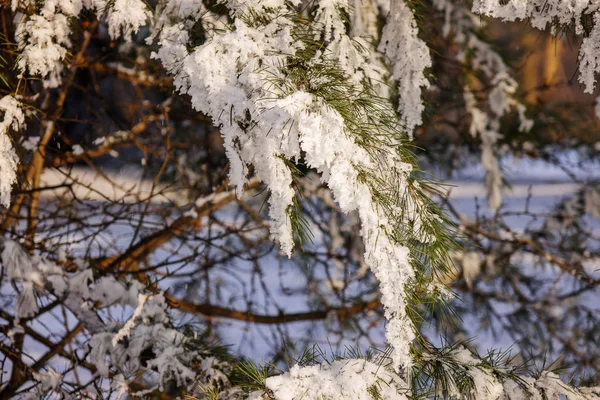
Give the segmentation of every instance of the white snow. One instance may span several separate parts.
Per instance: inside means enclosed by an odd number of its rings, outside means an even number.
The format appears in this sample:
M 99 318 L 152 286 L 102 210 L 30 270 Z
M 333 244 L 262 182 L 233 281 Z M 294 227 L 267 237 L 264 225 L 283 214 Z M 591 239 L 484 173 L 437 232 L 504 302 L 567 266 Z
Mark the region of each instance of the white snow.
M 357 359 L 335 361 L 318 365 L 301 367 L 297 365 L 293 366 L 290 371 L 278 376 L 271 377 L 266 380 L 266 385 L 275 395 L 278 400 L 314 399 L 345 400 L 349 399 L 362 400 L 370 400 L 374 398 L 373 393 L 378 393 L 382 400 L 404 400 L 408 398 L 401 393 L 409 393 L 408 385 L 398 376 L 381 365 L 369 361 Z
M 9 133 L 11 129 L 16 131 L 24 126 L 25 117 L 21 109 L 21 104 L 13 97 L 8 95 L 0 99 L 0 111 L 3 115 L 0 125 L 0 203 L 6 207 L 10 206 L 10 198 L 12 191 L 12 187 L 16 180 L 16 171 L 19 160 L 13 147 Z
M 392 0 L 388 17 L 382 35 L 378 50 L 385 55 L 392 68 L 392 78 L 398 82 L 398 99 L 399 103 L 398 110 L 401 116 L 401 121 L 410 133 L 422 123 L 422 115 L 424 107 L 421 97 L 421 88 L 427 88 L 431 85 L 425 76 L 424 71 L 432 65 L 428 47 L 418 36 L 418 29 L 412 12 L 403 0 Z

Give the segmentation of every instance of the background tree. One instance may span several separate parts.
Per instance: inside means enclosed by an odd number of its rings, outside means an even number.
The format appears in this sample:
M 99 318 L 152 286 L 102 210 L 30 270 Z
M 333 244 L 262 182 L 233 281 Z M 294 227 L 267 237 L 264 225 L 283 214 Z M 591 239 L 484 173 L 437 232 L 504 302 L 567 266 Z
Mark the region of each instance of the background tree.
M 386 398 L 596 398 L 599 371 L 598 248 L 597 218 L 600 214 L 600 188 L 596 185 L 598 127 L 592 94 L 600 64 L 600 13 L 595 1 L 449 1 L 201 1 L 29 1 L 2 2 L 3 62 L 0 108 L 0 199 L 3 203 L 0 284 L 0 398 L 176 398 Z M 512 204 L 503 162 L 508 155 L 531 158 L 560 169 L 572 181 L 559 186 L 570 193 L 552 207 L 542 208 L 544 188 L 531 187 L 522 204 Z M 510 46 L 533 39 L 560 47 L 570 39 L 578 50 L 578 73 L 558 73 L 558 65 L 537 72 L 526 52 Z M 417 158 L 425 170 L 447 178 L 476 162 L 484 172 L 486 204 L 452 201 L 454 190 L 417 168 Z M 501 350 L 483 351 L 490 340 L 513 345 L 513 355 Z M 486 17 L 527 22 L 507 27 Z M 544 58 L 552 61 L 551 45 L 544 44 Z

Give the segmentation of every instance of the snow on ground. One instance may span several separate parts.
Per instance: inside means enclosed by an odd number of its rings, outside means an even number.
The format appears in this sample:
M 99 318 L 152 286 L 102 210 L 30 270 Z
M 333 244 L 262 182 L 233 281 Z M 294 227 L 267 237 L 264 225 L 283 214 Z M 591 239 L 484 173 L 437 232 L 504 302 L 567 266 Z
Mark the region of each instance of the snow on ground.
M 152 202 L 171 203 L 179 204 L 187 196 L 182 196 L 176 185 L 155 184 L 152 180 L 144 178 L 144 170 L 136 167 L 126 167 L 120 170 L 107 169 L 100 171 L 85 167 L 76 166 L 72 168 L 58 169 L 44 169 L 41 178 L 42 187 L 55 188 L 51 190 L 42 190 L 41 199 L 51 199 L 58 195 L 67 194 L 71 189 L 78 199 L 94 201 L 115 201 L 125 203 L 134 203 L 152 196 Z M 161 192 L 160 196 L 152 195 Z

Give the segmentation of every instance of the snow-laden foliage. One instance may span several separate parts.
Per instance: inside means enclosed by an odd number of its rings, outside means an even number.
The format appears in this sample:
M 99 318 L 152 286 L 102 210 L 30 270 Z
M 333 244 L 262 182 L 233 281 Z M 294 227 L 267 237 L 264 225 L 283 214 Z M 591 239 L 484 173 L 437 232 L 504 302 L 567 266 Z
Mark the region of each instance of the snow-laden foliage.
M 284 253 L 291 255 L 294 244 L 290 211 L 294 206 L 293 172 L 288 163 L 300 161 L 319 172 L 322 181 L 329 186 L 344 212 L 358 211 L 361 219 L 366 261 L 381 282 L 382 299 L 389 321 L 387 339 L 394 348 L 397 367 L 410 365 L 409 345 L 415 337 L 405 312 L 406 298 L 404 287 L 413 277 L 409 249 L 394 240 L 388 228 L 394 220 L 403 220 L 415 225 L 414 232 L 423 231 L 421 208 L 415 201 L 408 182 L 413 166 L 402 159 L 402 134 L 385 99 L 378 99 L 370 82 L 384 79 L 381 69 L 375 70 L 370 65 L 369 53 L 347 36 L 340 11 L 348 6 L 343 2 L 325 2 L 316 10 L 313 23 L 307 27 L 297 26 L 285 3 L 270 2 L 264 5 L 267 23 L 256 20 L 253 9 L 244 4 L 236 4 L 232 13 L 239 15 L 234 26 L 213 37 L 188 55 L 182 51 L 158 51 L 164 66 L 172 66 L 176 84 L 181 92 L 189 95 L 195 108 L 211 116 L 221 130 L 230 163 L 230 182 L 241 192 L 247 181 L 248 166 L 252 166 L 257 177 L 268 185 L 270 192 L 271 231 Z M 310 38 L 324 37 L 327 48 L 322 50 L 314 48 Z M 383 196 L 394 203 L 387 205 L 377 202 Z M 422 234 L 415 239 L 426 241 L 431 239 Z M 383 184 L 372 185 L 374 179 L 381 179 Z
M 455 345 L 449 349 L 439 352 L 433 351 L 421 360 L 419 374 L 424 374 L 416 379 L 416 384 L 420 384 L 420 379 L 429 379 L 440 373 L 447 378 L 437 382 L 434 389 L 430 394 L 453 400 L 467 399 L 498 400 L 533 399 L 539 400 L 546 399 L 590 400 L 597 399 L 600 394 L 600 388 L 574 388 L 564 383 L 555 372 L 543 371 L 531 376 L 516 375 L 514 368 L 495 364 L 506 355 L 499 354 L 482 357 L 476 356 L 463 345 Z M 334 400 L 353 399 L 362 399 L 401 400 L 413 398 L 408 384 L 397 374 L 389 368 L 389 364 L 383 355 L 369 359 L 340 358 L 318 364 L 294 365 L 289 371 L 282 374 L 266 378 L 262 384 L 264 389 L 251 393 L 249 399 L 258 399 L 268 397 L 284 400 L 288 400 L 300 398 L 317 399 L 325 398 Z
M 567 385 L 553 372 L 543 371 L 536 377 L 521 376 L 517 377 L 511 376 L 504 371 L 499 371 L 474 356 L 470 351 L 463 347 L 457 347 L 451 354 L 455 361 L 459 363 L 473 385 L 466 393 L 459 388 L 456 381 L 451 382 L 451 386 L 446 396 L 451 399 L 474 398 L 484 400 L 541 399 L 555 399 L 564 398 L 578 400 L 587 400 L 596 399 L 599 388 L 589 388 L 583 391 L 574 388 Z
M 45 1 L 37 14 L 28 14 L 27 10 L 31 2 L 27 0 L 22 1 L 13 0 L 11 6 L 15 14 L 16 31 L 15 36 L 20 52 L 18 67 L 21 72 L 39 76 L 43 78 L 44 86 L 51 88 L 59 86 L 62 80 L 63 62 L 72 44 L 70 39 L 71 29 L 68 19 L 77 17 L 83 9 L 93 10 L 97 12 L 99 17 L 105 17 L 107 22 L 110 35 L 116 39 L 122 35 L 128 38 L 144 26 L 151 14 L 144 2 L 139 0 L 119 0 L 108 2 L 101 0 L 77 0 Z
M 125 38 L 130 38 L 133 33 L 137 33 L 141 27 L 145 25 L 151 14 L 144 2 L 140 0 L 115 0 L 110 8 L 108 8 L 106 19 L 110 36 L 117 39 L 122 34 Z
M 390 11 L 382 35 L 378 50 L 384 53 L 388 62 L 392 67 L 392 78 L 398 82 L 398 99 L 399 103 L 398 110 L 402 117 L 402 121 L 409 132 L 422 123 L 422 115 L 424 108 L 421 98 L 421 87 L 428 88 L 430 83 L 425 76 L 426 69 L 432 66 L 428 47 L 418 36 L 418 29 L 412 13 L 404 0 L 391 0 Z
M 59 4 L 48 3 L 49 7 L 45 7 L 39 15 L 16 14 L 16 20 L 17 28 L 15 36 L 21 52 L 18 66 L 21 72 L 27 72 L 33 75 L 38 75 L 44 78 L 44 84 L 48 87 L 57 87 L 60 83 L 63 66 L 62 62 L 67 53 L 70 42 L 69 37 L 70 33 L 68 17 L 77 15 L 81 8 L 73 9 L 73 3 L 66 2 Z M 14 9 L 16 4 L 12 4 Z
M 200 380 L 208 383 L 215 381 L 227 385 L 227 378 L 210 359 L 205 359 L 199 352 L 188 348 L 189 338 L 172 327 L 164 296 L 161 292 L 147 293 L 143 284 L 136 280 L 120 281 L 109 275 L 94 277 L 94 271 L 81 260 L 73 260 L 77 268 L 72 273 L 67 273 L 54 263 L 41 257 L 28 255 L 18 243 L 6 239 L 2 245 L 1 262 L 10 283 L 18 286 L 15 313 L 10 336 L 24 332 L 27 323 L 20 322 L 34 314 L 47 301 L 61 300 L 78 321 L 82 334 L 87 336 L 89 351 L 86 358 L 99 376 L 110 379 L 117 375 L 121 376 L 120 388 L 125 393 L 136 392 L 127 386 L 133 382 L 123 377 L 134 377 L 139 374 L 144 374 L 151 387 L 143 389 L 149 393 L 154 389 L 164 390 L 167 385 L 190 389 Z M 32 377 L 36 385 L 31 392 L 32 396 L 46 395 L 50 392 L 67 393 L 61 381 L 63 376 L 50 369 L 47 373 L 35 373 Z M 111 314 L 118 310 L 126 310 L 133 307 L 132 312 L 126 321 L 110 318 Z M 201 376 L 196 373 L 198 364 L 203 372 Z
M 386 371 L 385 367 L 374 362 L 358 359 L 334 361 L 330 364 L 321 364 L 301 367 L 297 365 L 292 367 L 289 372 L 266 379 L 266 387 L 271 390 L 277 399 L 284 400 L 291 400 L 304 397 L 311 399 L 327 398 L 333 400 L 353 399 L 362 400 L 370 400 L 374 398 L 404 400 L 408 398 L 401 393 L 408 393 L 408 385 L 393 373 Z

